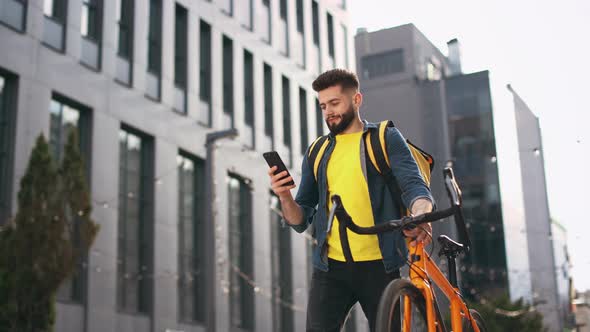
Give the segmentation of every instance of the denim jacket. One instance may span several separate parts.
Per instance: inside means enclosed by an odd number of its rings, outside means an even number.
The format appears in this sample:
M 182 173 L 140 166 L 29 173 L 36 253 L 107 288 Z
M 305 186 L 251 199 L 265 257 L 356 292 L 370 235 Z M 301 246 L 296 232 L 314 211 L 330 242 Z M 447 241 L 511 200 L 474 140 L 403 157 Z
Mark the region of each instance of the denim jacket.
M 301 206 L 303 214 L 303 224 L 290 226 L 299 233 L 305 231 L 311 223 L 315 228 L 315 236 L 317 243 L 313 253 L 313 264 L 315 268 L 324 271 L 328 271 L 327 235 L 331 231 L 327 229 L 328 215 L 328 200 L 327 165 L 336 143 L 334 134 L 329 134 L 329 142 L 320 162 L 318 172 L 318 181 L 314 178 L 313 170 L 309 167 L 307 159 L 309 150 L 305 154 L 302 166 L 302 175 L 295 201 Z M 387 150 L 392 170 L 401 190 L 401 199 L 405 206 L 411 207 L 414 201 L 420 198 L 425 198 L 433 202 L 431 193 L 421 176 L 417 165 L 413 158 L 404 138 L 395 127 L 387 128 L 386 137 Z M 362 139 L 360 151 L 363 174 L 368 183 L 369 193 L 375 224 L 381 223 L 402 217 L 400 210 L 396 205 L 384 179 L 367 159 L 365 152 L 365 143 Z M 383 259 L 385 270 L 389 272 L 399 269 L 404 264 L 407 250 L 402 231 L 397 231 L 378 235 L 378 240 Z M 378 128 L 378 124 L 363 121 L 364 125 L 363 136 L 369 129 Z

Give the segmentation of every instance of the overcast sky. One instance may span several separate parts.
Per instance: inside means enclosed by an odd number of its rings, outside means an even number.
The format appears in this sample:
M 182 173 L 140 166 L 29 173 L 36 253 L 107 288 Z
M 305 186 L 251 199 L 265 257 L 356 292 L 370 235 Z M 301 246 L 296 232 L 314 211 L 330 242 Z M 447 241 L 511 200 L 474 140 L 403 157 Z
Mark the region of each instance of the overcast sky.
M 490 69 L 493 84 L 510 84 L 540 119 L 543 140 L 549 202 L 552 217 L 567 228 L 569 249 L 573 262 L 574 286 L 580 290 L 590 289 L 590 246 L 584 245 L 589 243 L 590 215 L 587 211 L 590 183 L 590 90 L 590 1 L 576 0 L 549 1 L 545 0 L 491 1 L 463 0 L 433 1 L 347 0 L 354 32 L 359 27 L 366 27 L 369 32 L 408 23 L 412 23 L 446 55 L 446 41 L 458 37 L 462 48 L 462 61 L 464 73 Z

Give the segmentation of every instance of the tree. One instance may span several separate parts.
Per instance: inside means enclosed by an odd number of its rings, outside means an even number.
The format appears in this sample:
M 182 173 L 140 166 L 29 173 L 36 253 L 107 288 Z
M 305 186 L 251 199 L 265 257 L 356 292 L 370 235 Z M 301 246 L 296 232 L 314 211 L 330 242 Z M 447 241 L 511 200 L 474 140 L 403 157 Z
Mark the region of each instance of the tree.
M 0 330 L 5 331 L 32 332 L 52 331 L 55 320 L 55 294 L 61 283 L 73 273 L 77 263 L 90 247 L 98 231 L 98 227 L 90 217 L 91 207 L 89 194 L 84 173 L 84 164 L 79 151 L 76 133 L 72 130 L 69 134 L 62 166 L 57 169 L 50 153 L 48 145 L 43 135 L 39 136 L 33 149 L 26 172 L 21 181 L 18 196 L 18 209 L 15 217 L 0 233 L 0 313 Z

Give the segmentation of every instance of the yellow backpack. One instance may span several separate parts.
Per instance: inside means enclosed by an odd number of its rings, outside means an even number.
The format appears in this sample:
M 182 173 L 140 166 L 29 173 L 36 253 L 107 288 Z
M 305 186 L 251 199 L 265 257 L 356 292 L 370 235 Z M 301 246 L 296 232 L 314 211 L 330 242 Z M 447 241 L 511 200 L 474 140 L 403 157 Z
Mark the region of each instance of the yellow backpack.
M 374 168 L 384 177 L 388 187 L 398 206 L 407 214 L 407 210 L 400 200 L 400 190 L 396 180 L 391 169 L 389 157 L 387 152 L 386 131 L 388 127 L 394 127 L 393 121 L 381 121 L 379 125 L 378 129 L 370 129 L 364 136 L 366 152 Z M 431 175 L 434 165 L 434 160 L 431 155 L 414 145 L 409 140 L 405 140 L 427 186 L 430 186 Z M 329 142 L 327 134 L 316 139 L 311 145 L 308 152 L 308 165 L 313 171 L 314 176 L 317 182 L 318 169 L 326 148 Z

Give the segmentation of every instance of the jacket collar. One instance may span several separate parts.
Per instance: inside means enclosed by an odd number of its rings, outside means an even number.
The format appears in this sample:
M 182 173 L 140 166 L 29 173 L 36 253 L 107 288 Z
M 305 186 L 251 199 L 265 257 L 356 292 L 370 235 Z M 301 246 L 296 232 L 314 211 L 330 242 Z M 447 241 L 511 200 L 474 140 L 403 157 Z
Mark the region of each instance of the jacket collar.
M 379 128 L 377 124 L 376 123 L 368 122 L 368 121 L 364 119 L 362 120 L 363 126 L 363 133 L 365 133 L 369 130 L 371 129 L 375 129 Z M 337 136 L 330 132 L 328 135 L 330 139 L 336 138 L 334 137 Z

